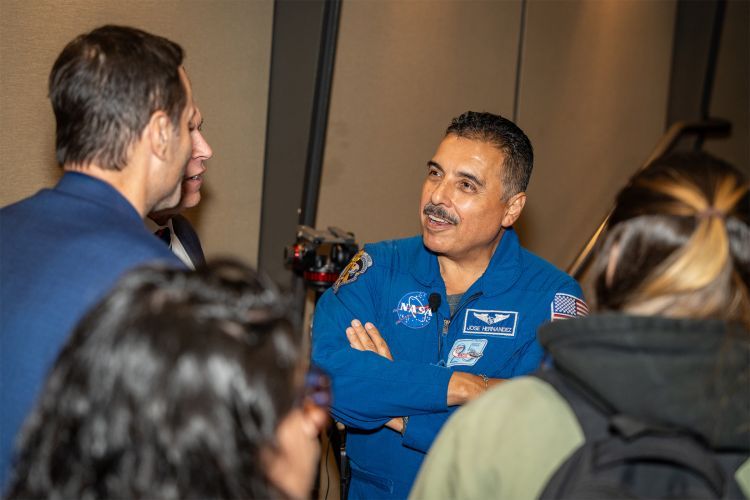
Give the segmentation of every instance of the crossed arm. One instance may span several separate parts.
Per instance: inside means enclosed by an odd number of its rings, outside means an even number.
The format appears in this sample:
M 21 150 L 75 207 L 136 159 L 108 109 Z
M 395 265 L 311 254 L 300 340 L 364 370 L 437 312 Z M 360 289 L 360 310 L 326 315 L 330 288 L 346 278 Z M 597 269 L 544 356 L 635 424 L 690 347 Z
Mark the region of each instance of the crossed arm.
M 505 379 L 488 378 L 486 382 L 483 377 L 464 372 L 454 371 L 449 381 L 447 395 L 447 406 L 462 405 L 476 398 L 493 386 L 502 383 Z M 373 352 L 393 362 L 393 357 L 387 344 L 374 324 L 368 322 L 363 325 L 359 320 L 354 319 L 349 327 L 345 330 L 347 338 L 351 347 L 356 350 Z M 384 426 L 399 432 L 404 432 L 404 419 L 399 417 L 389 420 Z

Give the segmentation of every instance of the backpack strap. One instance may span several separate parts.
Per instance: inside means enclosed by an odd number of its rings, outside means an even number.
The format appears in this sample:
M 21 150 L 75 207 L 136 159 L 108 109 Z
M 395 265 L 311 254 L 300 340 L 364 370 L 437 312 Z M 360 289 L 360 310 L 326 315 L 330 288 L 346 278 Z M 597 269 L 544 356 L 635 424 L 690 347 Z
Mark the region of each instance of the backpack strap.
M 631 440 L 621 438 L 617 436 L 595 443 L 595 466 L 605 468 L 640 460 L 650 460 L 656 462 L 674 464 L 698 474 L 705 480 L 717 497 L 723 497 L 725 485 L 724 472 L 712 453 L 690 435 L 682 433 L 659 433 L 657 434 L 643 434 L 636 436 Z
M 585 442 L 551 477 L 540 498 L 565 498 L 579 479 L 584 476 L 596 477 L 596 470 L 645 459 L 660 463 L 673 464 L 691 471 L 703 478 L 707 486 L 719 497 L 725 496 L 727 481 L 727 470 L 721 465 L 712 451 L 705 447 L 699 439 L 681 430 L 653 424 L 631 416 L 616 413 L 613 408 L 586 388 L 585 384 L 558 368 L 545 368 L 532 374 L 551 385 L 566 401 L 574 413 L 584 434 Z

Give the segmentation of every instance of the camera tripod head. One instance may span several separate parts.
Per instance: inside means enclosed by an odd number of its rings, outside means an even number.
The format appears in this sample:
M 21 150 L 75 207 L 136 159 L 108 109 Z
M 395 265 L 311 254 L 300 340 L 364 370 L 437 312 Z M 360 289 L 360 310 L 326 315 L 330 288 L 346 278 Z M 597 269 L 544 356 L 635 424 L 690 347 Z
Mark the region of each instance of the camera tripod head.
M 285 264 L 297 275 L 303 278 L 306 286 L 318 292 L 322 292 L 331 287 L 351 259 L 355 256 L 359 249 L 354 237 L 354 234 L 336 227 L 328 227 L 325 231 L 312 228 L 301 224 L 297 231 L 296 240 L 294 244 L 285 248 Z

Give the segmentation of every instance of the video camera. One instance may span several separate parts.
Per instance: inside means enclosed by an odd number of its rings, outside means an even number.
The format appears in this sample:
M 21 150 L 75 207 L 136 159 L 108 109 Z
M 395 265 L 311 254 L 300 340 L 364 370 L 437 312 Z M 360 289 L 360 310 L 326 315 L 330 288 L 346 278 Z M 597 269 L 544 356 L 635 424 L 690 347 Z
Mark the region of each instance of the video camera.
M 330 227 L 325 231 L 319 230 L 303 225 L 298 226 L 295 244 L 285 248 L 285 263 L 296 274 L 303 278 L 307 286 L 319 292 L 323 291 L 332 286 L 351 259 L 355 256 L 359 249 L 352 233 L 336 227 Z

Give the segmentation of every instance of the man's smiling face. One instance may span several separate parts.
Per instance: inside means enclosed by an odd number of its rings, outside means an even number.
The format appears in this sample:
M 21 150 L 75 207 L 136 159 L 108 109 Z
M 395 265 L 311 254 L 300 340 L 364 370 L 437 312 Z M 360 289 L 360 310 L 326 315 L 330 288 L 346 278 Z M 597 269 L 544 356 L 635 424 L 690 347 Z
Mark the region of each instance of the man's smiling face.
M 427 176 L 423 185 L 420 206 L 423 240 L 426 247 L 437 254 L 458 260 L 471 259 L 491 256 L 500 240 L 505 225 L 510 226 L 516 220 L 508 215 L 508 205 L 503 201 L 504 189 L 502 178 L 504 153 L 490 143 L 460 137 L 450 134 L 443 139 L 428 166 Z

